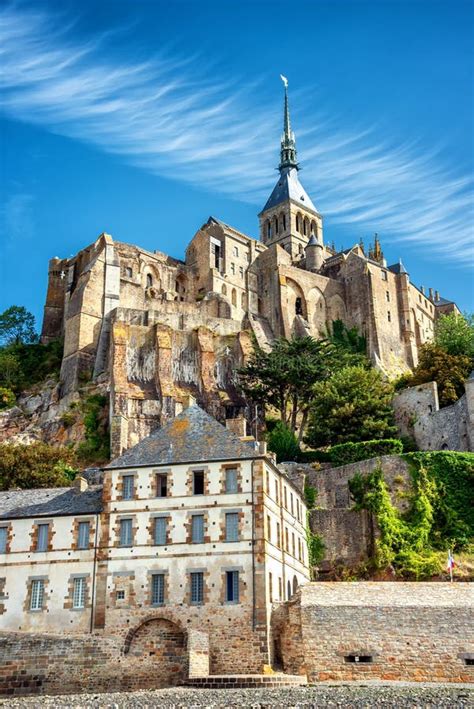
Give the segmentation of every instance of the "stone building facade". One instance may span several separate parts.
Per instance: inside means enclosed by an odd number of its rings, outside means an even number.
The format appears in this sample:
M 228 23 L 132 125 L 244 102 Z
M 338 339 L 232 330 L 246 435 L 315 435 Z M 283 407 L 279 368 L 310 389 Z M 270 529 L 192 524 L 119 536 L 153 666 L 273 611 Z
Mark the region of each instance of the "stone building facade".
M 91 636 L 89 647 L 111 657 L 134 658 L 143 658 L 149 674 L 142 668 L 137 674 L 145 685 L 167 685 L 184 679 L 189 672 L 187 653 L 192 645 L 204 642 L 212 673 L 259 672 L 271 659 L 270 622 L 272 603 L 290 598 L 301 584 L 309 581 L 309 563 L 305 529 L 306 509 L 302 492 L 275 465 L 272 458 L 255 449 L 255 444 L 225 428 L 197 406 L 191 407 L 106 467 L 101 485 L 90 485 L 80 477 L 75 488 L 0 492 L 0 630 L 20 636 L 8 635 L 9 641 L 21 645 L 21 634 L 51 634 L 63 632 L 67 636 Z M 97 635 L 107 638 L 104 645 L 97 644 Z M 124 686 L 136 686 L 131 678 Z
M 59 394 L 61 400 L 77 390 L 80 383 L 91 378 L 109 383 L 111 420 L 115 431 L 113 453 L 117 455 L 146 436 L 151 430 L 179 412 L 183 399 L 191 393 L 208 411 L 222 419 L 231 411 L 239 413 L 244 403 L 235 389 L 235 372 L 251 350 L 253 335 L 261 347 L 268 348 L 275 337 L 297 335 L 322 336 L 334 320 L 341 320 L 349 327 L 355 326 L 366 336 L 368 353 L 376 365 L 393 375 L 416 366 L 419 345 L 432 338 L 437 316 L 456 309 L 455 305 L 430 289 L 428 293 L 414 285 L 402 263 L 386 265 L 378 238 L 368 251 L 360 244 L 338 253 L 323 240 L 323 217 L 300 182 L 294 133 L 291 129 L 286 88 L 283 132 L 278 180 L 259 217 L 259 239 L 253 238 L 212 217 L 193 235 L 182 261 L 129 244 L 122 243 L 105 234 L 70 259 L 53 258 L 50 264 L 42 334 L 43 341 L 63 336 L 65 344 Z

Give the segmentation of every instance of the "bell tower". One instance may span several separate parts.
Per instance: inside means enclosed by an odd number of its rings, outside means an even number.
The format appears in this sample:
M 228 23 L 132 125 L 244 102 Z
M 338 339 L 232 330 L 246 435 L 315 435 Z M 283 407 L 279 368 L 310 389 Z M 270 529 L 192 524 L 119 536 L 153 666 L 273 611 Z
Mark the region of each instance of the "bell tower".
M 288 82 L 286 78 L 281 76 L 284 86 L 284 109 L 283 132 L 281 139 L 280 150 L 279 179 L 259 216 L 260 224 L 260 239 L 267 247 L 277 243 L 284 248 L 291 256 L 293 260 L 297 261 L 304 257 L 306 247 L 311 236 L 323 247 L 322 218 L 300 182 L 298 177 L 299 165 L 297 161 L 297 155 L 295 135 L 291 128 L 288 93 Z

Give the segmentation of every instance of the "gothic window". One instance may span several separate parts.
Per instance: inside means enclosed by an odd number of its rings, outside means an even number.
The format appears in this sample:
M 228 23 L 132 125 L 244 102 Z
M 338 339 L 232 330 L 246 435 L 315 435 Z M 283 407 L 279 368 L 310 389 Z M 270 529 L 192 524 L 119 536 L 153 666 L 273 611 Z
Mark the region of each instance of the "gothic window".
M 278 217 L 276 217 L 275 216 L 274 221 L 275 234 L 278 234 L 279 230 L 278 219 Z
M 152 274 L 147 274 L 146 281 L 147 285 L 147 289 L 148 288 L 152 287 L 153 283 L 153 279 L 151 275 Z
M 267 237 L 270 238 L 272 237 L 272 227 L 270 221 L 267 221 Z
M 286 229 L 286 215 L 283 213 L 281 217 L 282 230 L 285 231 Z
M 295 302 L 295 314 L 298 315 L 302 315 L 303 313 L 302 301 L 301 297 L 296 297 Z
M 299 214 L 297 215 L 296 216 L 296 230 L 301 233 L 301 218 Z
M 235 306 L 237 305 L 237 293 L 235 287 L 233 290 L 232 288 L 231 299 L 232 305 Z
M 242 292 L 241 297 L 241 308 L 244 309 L 246 308 L 246 296 L 244 292 Z
M 222 295 L 227 295 L 227 289 L 225 284 L 223 284 L 222 287 L 221 292 L 222 290 Z
M 308 235 L 309 227 L 309 222 L 308 218 L 306 218 L 304 219 L 303 228 L 303 233 L 306 237 Z
M 311 224 L 311 234 L 314 234 L 316 237 L 317 239 L 317 225 L 315 221 L 312 221 Z

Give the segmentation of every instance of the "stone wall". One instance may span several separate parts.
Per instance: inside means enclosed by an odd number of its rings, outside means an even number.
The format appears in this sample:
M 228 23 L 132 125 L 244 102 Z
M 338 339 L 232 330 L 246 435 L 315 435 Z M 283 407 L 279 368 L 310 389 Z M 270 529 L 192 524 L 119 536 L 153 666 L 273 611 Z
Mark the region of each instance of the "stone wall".
M 160 633 L 147 641 L 146 630 L 125 655 L 123 639 L 108 636 L 90 635 L 73 636 L 24 633 L 0 633 L 0 695 L 49 694 L 64 694 L 68 693 L 118 691 L 165 687 L 177 684 L 187 675 L 187 664 L 185 634 L 178 628 L 162 628 Z
M 474 377 L 465 382 L 466 393 L 454 404 L 440 409 L 436 382 L 431 382 L 404 389 L 395 396 L 393 402 L 396 422 L 401 434 L 412 436 L 421 450 L 445 450 L 468 451 L 474 450 Z
M 353 503 L 350 496 L 349 481 L 358 473 L 366 475 L 381 466 L 394 505 L 402 512 L 406 511 L 408 504 L 406 493 L 410 488 L 411 480 L 407 463 L 402 457 L 387 455 L 333 468 L 324 468 L 317 470 L 308 465 L 298 467 L 305 470 L 307 483 L 317 490 L 316 508 L 311 510 L 309 520 L 311 531 L 321 537 L 324 543 L 324 558 L 319 566 L 320 572 L 326 573 L 341 565 L 353 565 L 364 561 L 372 554 L 374 541 L 377 531 L 373 517 L 366 510 L 356 511 L 352 509 Z
M 276 609 L 273 624 L 276 655 L 280 657 L 285 673 L 307 673 L 309 682 L 328 680 L 346 681 L 375 679 L 432 682 L 472 682 L 474 678 L 474 666 L 466 664 L 466 659 L 474 657 L 474 590 L 470 584 L 428 583 L 376 583 L 372 582 L 334 583 L 309 583 L 300 589 L 293 600 Z

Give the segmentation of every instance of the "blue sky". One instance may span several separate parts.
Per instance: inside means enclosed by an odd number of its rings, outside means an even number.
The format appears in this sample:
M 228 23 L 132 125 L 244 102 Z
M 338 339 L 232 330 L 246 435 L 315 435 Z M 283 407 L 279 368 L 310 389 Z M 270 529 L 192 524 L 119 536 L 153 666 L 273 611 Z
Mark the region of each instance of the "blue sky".
M 41 323 L 49 257 L 72 255 L 106 230 L 115 238 L 182 257 L 186 244 L 211 213 L 252 236 L 258 236 L 257 216 L 275 182 L 282 120 L 282 73 L 289 78 L 293 129 L 296 133 L 302 181 L 324 218 L 325 240 L 347 248 L 363 238 L 367 244 L 378 231 L 389 264 L 402 257 L 414 284 L 434 287 L 465 310 L 473 310 L 474 172 L 474 113 L 473 2 L 432 0 L 363 2 L 356 0 L 200 2 L 138 0 L 47 2 L 4 2 L 0 11 L 1 170 L 0 203 L 0 311 L 14 303 L 26 305 Z

